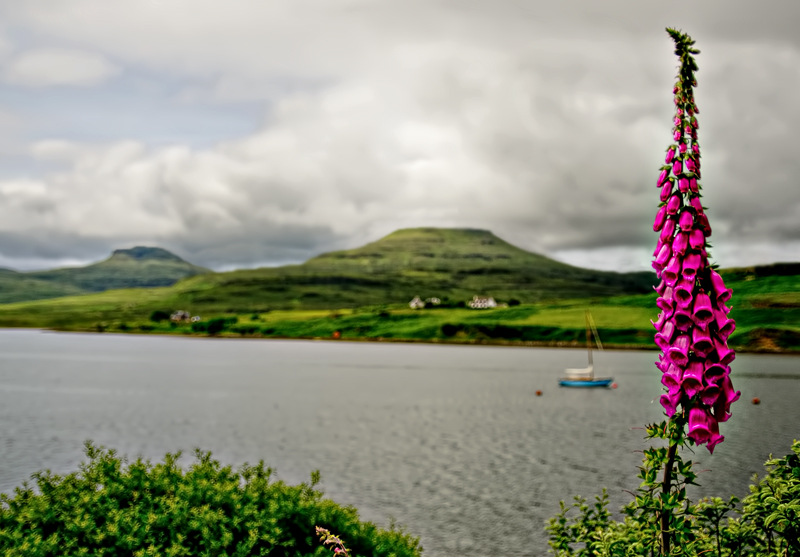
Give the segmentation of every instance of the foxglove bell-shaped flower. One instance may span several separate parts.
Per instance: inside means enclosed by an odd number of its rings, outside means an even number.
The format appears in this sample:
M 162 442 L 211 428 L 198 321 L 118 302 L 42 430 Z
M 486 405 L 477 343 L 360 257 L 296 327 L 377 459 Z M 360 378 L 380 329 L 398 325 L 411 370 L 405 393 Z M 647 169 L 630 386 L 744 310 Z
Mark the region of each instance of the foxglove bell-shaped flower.
M 660 251 L 656 258 L 653 262 L 652 266 L 657 272 L 661 272 L 665 264 L 668 262 L 672 255 L 670 245 L 665 243 L 666 244 L 662 244 Z
M 719 363 L 726 365 L 730 364 L 735 358 L 735 353 L 732 349 L 728 348 L 727 343 L 719 339 L 715 339 L 715 344 L 716 352 Z
M 664 245 L 664 241 L 663 243 L 660 239 L 656 244 L 656 249 L 653 250 L 653 257 L 656 257 L 661 251 L 661 249 Z
M 678 210 L 681 206 L 681 197 L 678 195 L 673 195 L 669 200 L 666 206 L 668 215 L 672 215 L 676 214 Z
M 706 328 L 710 322 L 714 321 L 714 311 L 708 295 L 703 292 L 699 292 L 695 297 L 693 307 L 694 322 L 700 327 Z
M 730 367 L 717 363 L 707 362 L 707 366 L 703 374 L 704 380 L 707 384 L 714 384 L 719 386 L 723 378 L 730 373 Z
M 680 232 L 675 238 L 672 244 L 671 248 L 674 253 L 683 257 L 685 255 L 688 244 L 689 235 L 684 232 Z
M 682 132 L 678 129 L 676 129 L 673 134 L 673 138 L 675 141 L 679 141 L 680 140 L 682 136 Z
M 699 189 L 698 187 L 697 180 L 694 176 L 689 179 L 689 190 L 695 193 L 699 193 Z
M 673 287 L 673 298 L 679 307 L 684 308 L 688 308 L 691 303 L 693 298 L 694 280 L 683 278 Z
M 741 395 L 741 391 L 734 391 L 729 375 L 725 375 L 722 379 L 719 386 L 720 386 L 721 393 L 713 407 L 715 419 L 720 422 L 726 422 L 730 417 L 730 407 L 732 403 L 737 401 Z
M 711 439 L 712 429 L 711 421 L 715 419 L 704 409 L 697 407 L 692 407 L 689 412 L 689 421 L 688 436 L 698 444 L 705 444 Z
M 726 288 L 722 278 L 715 270 L 711 270 L 709 274 L 714 292 L 718 301 L 724 303 L 731 299 L 732 291 Z
M 657 322 L 650 321 L 657 331 L 661 331 L 665 322 L 666 322 L 669 317 L 667 312 L 660 312 Z
M 682 164 L 680 160 L 676 160 L 673 164 L 672 169 L 673 175 L 677 176 L 681 173 L 682 169 Z
M 680 367 L 683 367 L 687 365 L 689 360 L 688 354 L 690 342 L 688 335 L 679 335 L 673 342 L 672 346 L 669 348 L 667 353 L 673 363 Z
M 661 187 L 664 182 L 668 176 L 669 174 L 669 170 L 665 169 L 664 168 L 659 176 L 657 182 L 657 187 Z
M 687 152 L 687 147 L 685 143 L 681 142 L 679 146 L 680 153 L 683 155 L 684 154 Z
M 727 341 L 728 337 L 735 331 L 735 320 L 728 318 L 724 311 L 716 309 L 714 313 L 719 336 L 723 341 Z
M 670 181 L 666 181 L 662 186 L 660 195 L 661 201 L 667 201 L 672 191 L 672 184 Z
M 671 317 L 675 326 L 678 330 L 683 332 L 687 332 L 694 323 L 691 313 L 687 309 L 679 308 L 676 308 Z
M 671 417 L 676 413 L 678 404 L 679 404 L 683 394 L 681 390 L 679 389 L 674 392 L 675 393 L 663 394 L 661 395 L 660 400 L 661 405 L 665 408 L 666 416 Z
M 705 237 L 700 229 L 693 229 L 689 234 L 689 244 L 692 249 L 701 249 L 705 244 Z
M 670 164 L 673 160 L 675 155 L 675 151 L 674 147 L 671 147 L 667 152 L 666 159 L 665 157 L 665 162 L 666 164 Z
M 662 276 L 665 281 L 667 285 L 671 285 L 675 283 L 680 276 L 681 268 L 681 259 L 677 256 L 673 256 L 669 261 L 666 267 L 662 272 Z
M 706 405 L 710 407 L 714 405 L 721 394 L 721 389 L 717 386 L 712 384 L 705 387 L 700 393 L 700 400 Z
M 695 196 L 690 200 L 691 207 L 692 206 L 698 214 L 700 214 L 704 213 L 703 207 L 699 197 Z
M 724 437 L 719 432 L 719 428 L 718 423 L 716 419 L 712 419 L 710 423 L 711 425 L 710 434 L 711 432 L 710 438 L 707 442 L 706 446 L 711 454 L 713 454 L 714 447 L 723 441 L 724 441 Z
M 679 225 L 682 231 L 689 231 L 692 229 L 694 221 L 692 215 L 689 211 L 684 211 L 679 218 Z
M 682 381 L 681 385 L 682 389 L 690 398 L 702 390 L 703 386 L 703 380 L 702 376 L 703 368 L 702 363 L 695 361 L 691 361 L 686 367 L 683 373 Z
M 663 352 L 667 352 L 670 348 L 675 331 L 675 327 L 673 321 L 666 321 L 659 332 L 656 333 L 655 338 L 655 342 Z
M 683 263 L 682 270 L 683 277 L 687 279 L 692 280 L 695 278 L 697 271 L 702 261 L 700 255 L 696 253 L 692 253 L 685 258 Z
M 690 189 L 690 183 L 689 179 L 683 177 L 678 180 L 678 187 L 680 192 L 683 193 L 687 193 Z
M 661 230 L 667 217 L 667 206 L 660 207 L 654 220 L 653 227 L 654 232 Z
M 698 216 L 698 222 L 700 225 L 704 235 L 707 237 L 711 235 L 712 231 L 707 216 L 704 214 Z
M 671 241 L 676 227 L 676 221 L 673 219 L 667 218 L 661 230 L 660 239 L 662 242 Z
M 707 329 L 703 329 L 699 327 L 695 327 L 692 332 L 692 349 L 700 358 L 706 358 L 711 351 L 715 348 L 714 344 Z
M 685 165 L 687 169 L 687 173 L 692 173 L 696 170 L 695 163 L 695 162 L 691 157 L 686 159 L 685 164 Z
M 679 367 L 672 363 L 669 363 L 666 370 L 662 373 L 662 384 L 667 387 L 670 394 L 674 394 L 676 391 L 680 391 L 683 377 L 683 370 Z
M 673 308 L 673 301 L 672 296 L 673 292 L 672 288 L 668 286 L 665 290 L 663 295 L 657 299 L 657 306 L 663 311 L 671 311 Z

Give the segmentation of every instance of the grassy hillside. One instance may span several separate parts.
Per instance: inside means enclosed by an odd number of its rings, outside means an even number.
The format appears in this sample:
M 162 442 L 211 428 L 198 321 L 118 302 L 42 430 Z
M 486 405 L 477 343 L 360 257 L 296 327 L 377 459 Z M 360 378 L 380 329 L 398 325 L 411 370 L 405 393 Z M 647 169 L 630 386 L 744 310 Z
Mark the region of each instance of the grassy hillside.
M 250 336 L 272 338 L 331 338 L 337 330 L 342 339 L 407 340 L 442 342 L 477 342 L 582 346 L 585 341 L 584 309 L 591 310 L 604 344 L 610 347 L 654 348 L 651 320 L 656 317 L 655 294 L 585 299 L 555 300 L 491 310 L 474 310 L 463 308 L 442 308 L 411 310 L 405 303 L 357 308 L 278 310 L 236 313 L 197 305 L 181 305 L 172 288 L 112 291 L 90 296 L 62 298 L 57 300 L 0 306 L 0 326 L 46 326 L 66 330 L 181 334 L 206 334 L 188 323 L 152 322 L 149 317 L 154 310 L 187 309 L 202 316 L 201 326 L 215 320 L 227 320 L 219 336 Z M 734 291 L 732 316 L 737 320 L 737 329 L 729 342 L 738 351 L 800 352 L 800 275 L 767 277 L 754 281 L 746 280 L 729 282 Z
M 6 270 L 0 270 L 0 303 L 5 303 L 61 297 L 124 288 L 147 288 L 171 285 L 183 278 L 211 272 L 207 269 L 196 266 L 161 248 L 143 247 L 116 250 L 109 259 L 89 266 L 22 273 Z
M 259 309 L 314 309 L 351 308 L 372 305 L 405 303 L 415 296 L 437 297 L 450 303 L 471 299 L 475 295 L 490 295 L 501 300 L 517 299 L 525 303 L 546 300 L 648 292 L 656 279 L 653 273 L 611 273 L 578 268 L 514 247 L 487 231 L 463 229 L 426 229 L 400 230 L 362 248 L 324 254 L 299 265 L 204 275 L 181 281 L 171 294 L 184 303 L 211 310 L 249 311 Z
M 170 312 L 181 309 L 203 317 L 202 324 L 214 319 L 227 319 L 221 335 L 303 338 L 330 338 L 336 330 L 345 339 L 385 339 L 447 342 L 582 343 L 584 338 L 584 309 L 591 309 L 605 344 L 653 348 L 651 319 L 656 318 L 655 295 L 648 285 L 652 275 L 618 275 L 578 269 L 520 250 L 483 231 L 416 230 L 400 231 L 363 248 L 321 255 L 300 266 L 201 275 L 181 281 L 172 287 L 121 290 L 42 301 L 0 305 L 0 326 L 43 327 L 61 329 L 203 334 L 189 325 L 150 321 L 153 311 Z M 739 326 L 730 343 L 740 351 L 800 351 L 800 264 L 778 264 L 770 266 L 722 270 L 728 285 L 734 289 L 733 314 Z M 413 295 L 449 297 L 450 301 L 466 300 L 476 293 L 494 295 L 502 300 L 517 297 L 523 305 L 489 310 L 443 307 L 414 311 L 406 304 Z M 650 292 L 645 294 L 617 295 L 623 290 Z
M 0 304 L 22 301 L 62 297 L 83 294 L 85 290 L 73 285 L 49 281 L 33 278 L 25 273 L 21 273 L 6 269 L 0 269 Z

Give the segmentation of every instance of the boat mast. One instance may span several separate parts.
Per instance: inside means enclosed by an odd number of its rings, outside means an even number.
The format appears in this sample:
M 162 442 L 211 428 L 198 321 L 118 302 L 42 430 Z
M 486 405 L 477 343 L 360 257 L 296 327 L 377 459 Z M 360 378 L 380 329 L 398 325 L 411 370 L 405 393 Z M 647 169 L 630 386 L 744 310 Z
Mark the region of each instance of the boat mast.
M 589 312 L 587 309 L 585 312 L 586 328 L 586 333 L 588 353 L 588 361 L 590 370 L 590 380 L 593 379 L 593 363 L 592 352 L 591 335 L 589 317 Z

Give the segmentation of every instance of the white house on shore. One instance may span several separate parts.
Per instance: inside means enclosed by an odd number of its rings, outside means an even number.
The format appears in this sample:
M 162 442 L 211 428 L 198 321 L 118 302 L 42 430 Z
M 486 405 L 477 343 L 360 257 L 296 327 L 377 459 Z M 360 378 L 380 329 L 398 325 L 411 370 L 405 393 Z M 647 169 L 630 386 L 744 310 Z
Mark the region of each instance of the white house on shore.
M 187 311 L 182 310 L 178 310 L 173 313 L 170 317 L 171 321 L 176 322 L 189 321 L 192 315 Z
M 441 305 L 441 300 L 436 297 L 427 298 L 424 302 L 419 296 L 415 296 L 408 305 L 413 309 L 423 309 L 429 305 Z
M 482 309 L 493 308 L 497 307 L 497 304 L 493 297 L 481 297 L 476 295 L 471 302 L 468 303 L 469 307 L 476 309 Z

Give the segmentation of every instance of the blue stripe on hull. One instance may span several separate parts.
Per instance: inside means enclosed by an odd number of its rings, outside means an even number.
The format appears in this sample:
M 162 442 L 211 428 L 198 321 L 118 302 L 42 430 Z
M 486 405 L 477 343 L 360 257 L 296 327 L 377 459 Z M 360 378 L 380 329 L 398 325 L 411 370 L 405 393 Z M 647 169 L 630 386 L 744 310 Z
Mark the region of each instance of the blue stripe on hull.
M 599 379 L 597 380 L 559 380 L 560 386 L 569 387 L 606 387 L 610 385 L 613 379 Z

